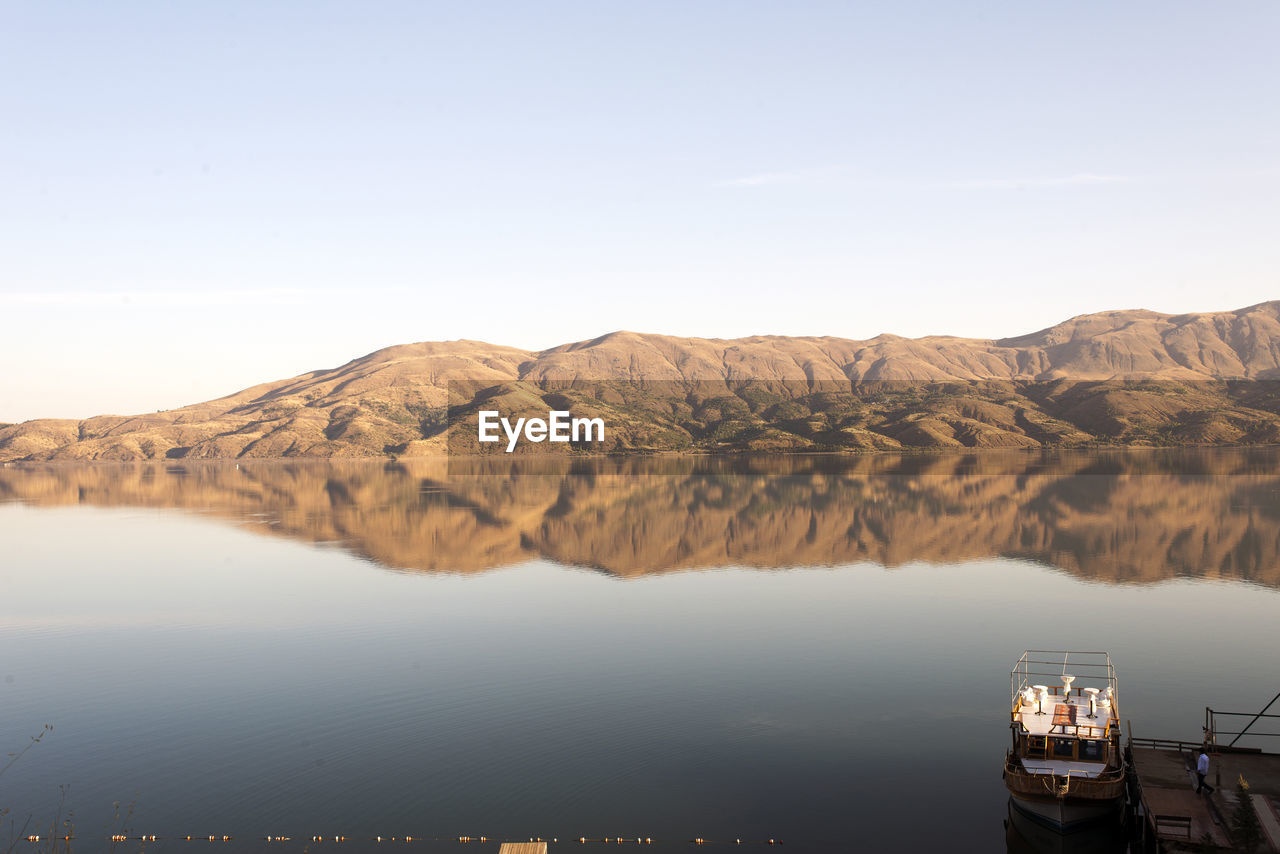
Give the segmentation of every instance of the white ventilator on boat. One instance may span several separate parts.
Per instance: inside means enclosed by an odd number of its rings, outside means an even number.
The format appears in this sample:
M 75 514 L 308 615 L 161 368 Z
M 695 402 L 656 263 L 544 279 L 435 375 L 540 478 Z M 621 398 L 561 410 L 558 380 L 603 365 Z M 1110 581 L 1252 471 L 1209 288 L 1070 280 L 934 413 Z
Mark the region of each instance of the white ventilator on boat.
M 1099 689 L 1093 687 L 1083 688 L 1084 693 L 1089 694 L 1089 713 L 1088 717 L 1091 719 L 1096 719 L 1097 715 L 1098 699 Z
M 1037 708 L 1036 715 L 1044 715 L 1043 704 L 1044 697 L 1048 694 L 1049 690 L 1046 685 L 1037 684 L 1032 686 L 1037 697 Z

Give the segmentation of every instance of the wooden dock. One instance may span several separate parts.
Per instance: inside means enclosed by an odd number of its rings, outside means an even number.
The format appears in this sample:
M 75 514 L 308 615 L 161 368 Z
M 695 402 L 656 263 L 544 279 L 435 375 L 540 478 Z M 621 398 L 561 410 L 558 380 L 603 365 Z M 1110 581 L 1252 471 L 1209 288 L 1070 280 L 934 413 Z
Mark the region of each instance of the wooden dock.
M 547 854 L 548 850 L 548 846 L 546 842 L 536 842 L 514 843 L 502 843 L 498 854 Z
M 1262 825 L 1264 838 L 1260 851 L 1280 852 L 1280 755 L 1253 750 L 1227 750 L 1221 747 L 1210 753 L 1210 773 L 1207 782 L 1215 788 L 1211 794 L 1195 795 L 1196 777 L 1195 768 L 1200 749 L 1197 743 L 1152 739 L 1131 739 L 1128 750 L 1132 800 L 1141 804 L 1143 837 L 1153 849 L 1164 852 L 1235 850 L 1231 837 L 1230 817 L 1236 806 L 1238 777 L 1242 776 L 1248 781 L 1255 811 Z

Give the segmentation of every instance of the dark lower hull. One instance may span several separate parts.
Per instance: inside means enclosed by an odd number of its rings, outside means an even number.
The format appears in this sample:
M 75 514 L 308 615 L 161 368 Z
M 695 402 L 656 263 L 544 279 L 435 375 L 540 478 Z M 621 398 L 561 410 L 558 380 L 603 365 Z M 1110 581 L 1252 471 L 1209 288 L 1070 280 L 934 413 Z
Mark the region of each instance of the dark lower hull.
M 1008 801 L 1006 827 L 1006 854 L 1128 854 L 1128 841 L 1121 821 L 1101 821 L 1088 824 L 1067 832 L 1043 823 L 1016 805 L 1011 797 Z
M 1092 800 L 1078 800 L 1070 798 L 1031 798 L 1015 795 L 1010 798 L 1011 805 L 1026 818 L 1057 833 L 1074 833 L 1118 820 L 1121 814 L 1121 803 L 1119 799 L 1102 801 Z

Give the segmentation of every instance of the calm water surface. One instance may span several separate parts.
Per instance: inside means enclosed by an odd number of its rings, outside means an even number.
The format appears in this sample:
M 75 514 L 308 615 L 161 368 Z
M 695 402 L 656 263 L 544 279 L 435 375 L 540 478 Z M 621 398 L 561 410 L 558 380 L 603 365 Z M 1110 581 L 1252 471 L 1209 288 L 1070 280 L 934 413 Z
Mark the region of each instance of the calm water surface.
M 0 809 L 48 822 L 64 788 L 85 851 L 119 829 L 162 837 L 147 850 L 189 851 L 195 844 L 163 837 L 236 835 L 222 850 L 257 850 L 264 835 L 353 837 L 396 836 L 508 839 L 602 837 L 653 837 L 659 849 L 689 848 L 687 840 L 785 839 L 786 850 L 1005 850 L 1006 795 L 999 773 L 1007 738 L 1008 668 L 1025 647 L 1109 649 L 1119 669 L 1121 710 L 1137 735 L 1196 740 L 1206 707 L 1259 709 L 1280 685 L 1280 466 L 1273 451 L 912 458 L 649 461 L 473 470 L 433 463 L 50 466 L 0 469 L 0 730 L 3 752 L 20 750 L 48 722 L 55 729 L 0 777 Z M 420 850 L 497 850 L 494 844 L 413 843 Z M 135 810 L 113 823 L 113 801 Z

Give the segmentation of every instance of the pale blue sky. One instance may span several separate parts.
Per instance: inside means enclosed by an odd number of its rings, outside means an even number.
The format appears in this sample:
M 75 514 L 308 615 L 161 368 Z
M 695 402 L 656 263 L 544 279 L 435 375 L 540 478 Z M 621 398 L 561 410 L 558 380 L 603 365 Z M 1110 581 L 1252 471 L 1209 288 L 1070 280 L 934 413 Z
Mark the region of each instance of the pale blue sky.
M 331 3 L 225 3 L 0 3 L 0 421 L 166 409 L 347 360 L 387 344 L 466 337 L 537 349 L 618 329 L 723 337 L 768 333 L 870 337 L 880 332 L 991 337 L 1024 333 L 1086 311 L 1141 307 L 1170 312 L 1230 309 L 1280 296 L 1280 5 L 1271 2 L 1029 3 Z

